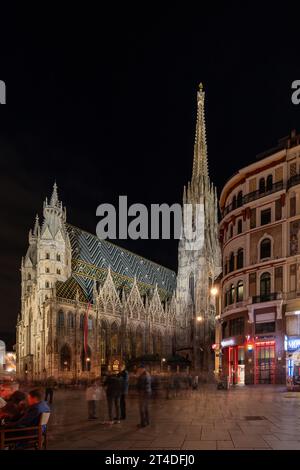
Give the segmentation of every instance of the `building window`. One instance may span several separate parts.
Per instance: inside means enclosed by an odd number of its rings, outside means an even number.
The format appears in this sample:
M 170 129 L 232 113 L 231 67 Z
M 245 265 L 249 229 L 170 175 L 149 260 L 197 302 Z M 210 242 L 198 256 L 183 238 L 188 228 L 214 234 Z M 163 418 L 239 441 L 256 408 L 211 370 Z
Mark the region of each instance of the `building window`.
M 64 327 L 64 315 L 63 311 L 59 311 L 58 313 L 57 320 L 57 324 L 58 330 L 62 330 Z
M 237 206 L 236 195 L 234 195 L 232 201 L 232 209 L 236 209 Z
M 239 302 L 243 301 L 243 281 L 239 281 L 237 285 L 237 302 Z
M 233 224 L 231 224 L 230 227 L 230 238 L 232 238 L 233 234 Z
M 233 251 L 230 255 L 229 264 L 229 272 L 235 271 L 234 270 L 234 254 Z
M 74 327 L 74 314 L 71 312 L 69 312 L 68 315 L 68 327 L 69 329 L 73 329 Z
M 234 286 L 232 283 L 229 290 L 229 297 L 228 301 L 229 305 L 233 304 L 234 302 Z
M 50 254 L 48 253 L 46 253 L 46 259 L 50 259 Z
M 272 257 L 271 256 L 271 240 L 268 238 L 266 238 L 262 240 L 260 244 L 260 260 L 261 260 Z
M 250 216 L 250 229 L 252 229 L 256 227 L 256 209 L 254 208 L 255 209 L 251 209 Z
M 194 277 L 193 273 L 190 273 L 189 280 L 189 291 L 191 298 L 192 302 L 194 302 Z
M 92 317 L 89 317 L 88 320 L 88 330 L 92 330 L 93 328 L 93 322 Z
M 57 269 L 57 274 L 60 275 L 61 274 L 61 270 L 59 269 Z
M 263 178 L 262 177 L 259 181 L 259 193 L 261 194 L 265 193 L 265 179 Z
M 60 254 L 57 254 L 56 256 L 56 260 L 60 262 L 61 261 L 61 257 Z
M 241 190 L 238 194 L 237 199 L 237 207 L 241 207 L 243 202 L 243 194 Z
M 29 272 L 28 276 L 28 280 L 31 280 L 31 274 Z
M 260 295 L 262 298 L 268 296 L 271 292 L 271 277 L 270 273 L 269 273 L 265 272 L 267 273 L 263 273 L 260 278 Z
M 277 221 L 281 219 L 282 217 L 282 208 L 281 199 L 277 199 L 275 202 L 275 220 Z
M 50 270 L 47 266 L 45 269 L 46 274 L 47 273 L 51 272 L 50 271 Z
M 49 288 L 50 286 L 49 282 L 47 280 L 45 283 L 45 288 Z
M 271 223 L 271 210 L 270 208 L 261 211 L 261 225 L 265 225 Z
M 266 185 L 266 189 L 267 191 L 271 191 L 272 190 L 273 182 L 273 177 L 272 175 L 268 175 Z
M 255 333 L 257 334 L 274 333 L 275 331 L 275 323 L 274 321 L 272 322 L 260 323 L 256 323 L 255 326 Z
M 60 357 L 61 370 L 66 371 L 70 371 L 71 369 L 71 351 L 70 347 L 66 344 L 61 348 Z
M 84 328 L 84 316 L 82 313 L 80 316 L 80 329 L 83 330 Z
M 239 219 L 238 221 L 237 228 L 238 234 L 241 234 L 242 232 L 242 219 Z
M 244 317 L 240 317 L 229 321 L 229 336 L 233 336 L 242 335 L 244 334 Z
M 237 255 L 237 269 L 239 269 L 243 268 L 243 250 L 242 248 L 238 250 Z
M 296 215 L 296 198 L 297 197 L 293 196 L 291 197 L 290 198 L 290 217 L 292 217 Z

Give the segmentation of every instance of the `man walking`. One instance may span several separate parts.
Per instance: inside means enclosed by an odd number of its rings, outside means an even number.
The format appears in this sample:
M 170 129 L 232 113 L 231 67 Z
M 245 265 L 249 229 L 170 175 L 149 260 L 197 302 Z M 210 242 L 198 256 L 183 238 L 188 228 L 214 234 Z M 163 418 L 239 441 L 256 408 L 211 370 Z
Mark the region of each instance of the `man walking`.
M 87 388 L 86 391 L 86 398 L 88 406 L 88 418 L 89 420 L 93 419 L 97 419 L 96 412 L 96 407 L 97 403 L 100 399 L 100 389 L 95 379 Z
M 117 375 L 109 374 L 106 379 L 104 383 L 104 387 L 106 388 L 106 392 L 108 408 L 109 421 L 106 423 L 109 424 L 120 423 L 120 407 L 121 385 L 121 379 Z M 114 417 L 113 408 L 115 408 L 115 415 Z
M 55 385 L 56 387 L 56 381 L 55 383 L 54 377 L 49 377 L 46 379 L 45 388 L 45 401 L 48 401 L 48 396 L 50 397 L 49 404 L 52 404 L 53 400 L 53 396 Z
M 149 417 L 149 401 L 151 394 L 151 377 L 145 368 L 144 364 L 141 364 L 138 374 L 137 387 L 139 395 L 139 403 L 140 419 L 140 423 L 137 427 L 144 427 L 150 424 Z

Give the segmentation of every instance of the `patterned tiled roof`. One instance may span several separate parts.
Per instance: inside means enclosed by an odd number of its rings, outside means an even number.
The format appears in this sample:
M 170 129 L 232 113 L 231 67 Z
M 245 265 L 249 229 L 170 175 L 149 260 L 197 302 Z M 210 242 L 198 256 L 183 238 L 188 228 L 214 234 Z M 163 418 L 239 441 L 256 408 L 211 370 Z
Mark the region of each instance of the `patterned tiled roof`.
M 78 283 L 87 299 L 92 302 L 92 296 L 93 284 L 95 279 L 102 284 L 106 278 L 108 266 L 110 267 L 113 279 L 117 288 L 122 288 L 126 291 L 130 290 L 134 277 L 136 277 L 139 289 L 142 295 L 148 293 L 157 283 L 160 297 L 164 300 L 169 297 L 175 289 L 176 283 L 176 276 L 175 272 L 131 252 L 105 240 L 101 240 L 96 236 L 71 225 L 67 223 L 67 230 L 70 238 L 72 250 L 72 278 Z M 74 283 L 70 282 L 68 286 L 57 286 L 59 290 L 56 295 L 64 297 L 58 293 L 65 291 L 65 297 L 68 293 L 68 298 L 74 298 Z

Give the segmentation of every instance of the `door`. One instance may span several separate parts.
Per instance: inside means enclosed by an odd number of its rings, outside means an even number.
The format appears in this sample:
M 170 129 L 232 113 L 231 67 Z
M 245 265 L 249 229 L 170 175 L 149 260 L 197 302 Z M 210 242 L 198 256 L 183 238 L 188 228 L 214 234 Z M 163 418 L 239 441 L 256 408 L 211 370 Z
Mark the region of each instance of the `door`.
M 275 384 L 275 342 L 271 341 L 269 342 L 256 343 L 256 356 L 255 379 L 255 384 Z

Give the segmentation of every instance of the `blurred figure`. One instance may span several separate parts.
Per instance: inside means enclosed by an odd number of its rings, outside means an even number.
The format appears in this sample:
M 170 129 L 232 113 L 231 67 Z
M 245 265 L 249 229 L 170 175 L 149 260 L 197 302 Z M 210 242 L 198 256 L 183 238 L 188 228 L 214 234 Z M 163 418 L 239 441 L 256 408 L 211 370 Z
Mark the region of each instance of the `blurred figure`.
M 128 393 L 129 383 L 129 376 L 128 371 L 127 371 L 125 366 L 123 366 L 122 370 L 119 374 L 119 377 L 121 381 L 121 385 L 120 406 L 120 419 L 125 421 L 126 417 L 126 397 Z
M 142 363 L 138 372 L 137 388 L 139 395 L 139 403 L 140 419 L 140 423 L 137 427 L 144 427 L 150 424 L 149 417 L 149 399 L 151 395 L 151 377 L 145 367 Z
M 54 377 L 51 376 L 46 379 L 45 386 L 45 401 L 48 401 L 48 396 L 50 397 L 49 404 L 52 404 L 53 400 L 53 395 L 56 384 Z
M 29 406 L 21 417 L 16 421 L 10 422 L 4 425 L 7 427 L 29 427 L 38 426 L 40 417 L 41 414 L 45 412 L 50 412 L 50 409 L 48 405 L 45 401 L 42 401 L 42 392 L 38 389 L 33 389 L 28 393 L 27 401 Z M 46 426 L 45 424 L 43 431 L 45 431 Z
M 118 376 L 113 374 L 109 374 L 106 378 L 104 385 L 106 389 L 106 393 L 108 408 L 109 421 L 106 424 L 120 423 L 120 408 L 121 386 L 121 380 Z M 115 412 L 115 416 L 114 418 L 113 411 L 113 407 Z
M 6 403 L 5 406 L 0 409 L 0 419 L 4 419 L 6 423 L 10 422 L 14 422 L 20 419 L 24 414 L 27 406 L 26 401 L 26 394 L 20 391 L 15 391 L 10 397 Z
M 88 408 L 88 419 L 97 419 L 96 412 L 97 407 L 97 403 L 100 399 L 100 388 L 96 380 L 93 380 L 90 385 L 87 386 L 86 391 L 86 397 Z
M 195 375 L 193 381 L 193 390 L 198 390 L 198 387 L 199 379 L 198 375 Z

